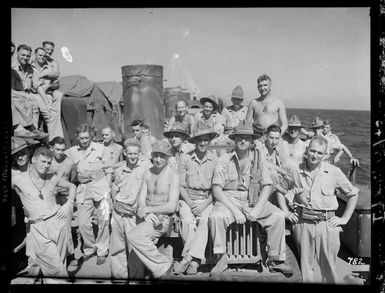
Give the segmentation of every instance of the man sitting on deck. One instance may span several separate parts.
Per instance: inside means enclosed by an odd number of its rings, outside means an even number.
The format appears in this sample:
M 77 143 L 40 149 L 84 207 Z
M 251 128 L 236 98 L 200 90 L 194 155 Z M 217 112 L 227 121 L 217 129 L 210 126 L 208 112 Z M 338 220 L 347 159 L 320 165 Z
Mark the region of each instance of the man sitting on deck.
M 292 272 L 290 267 L 284 263 L 286 258 L 285 227 L 285 221 L 283 212 L 268 201 L 272 191 L 272 182 L 265 159 L 254 150 L 250 149 L 251 144 L 253 140 L 258 138 L 253 132 L 251 126 L 240 124 L 234 133 L 228 136 L 235 141 L 235 150 L 224 155 L 220 158 L 214 172 L 213 185 L 213 193 L 216 200 L 214 207 L 209 217 L 209 225 L 213 242 L 213 249 L 215 254 L 219 254 L 220 260 L 210 273 L 215 274 L 221 273 L 227 268 L 226 247 L 226 229 L 234 221 L 239 224 L 244 224 L 246 220 L 253 221 L 257 221 L 267 233 L 267 245 L 269 248 L 266 264 L 270 271 L 278 271 L 291 276 Z M 249 207 L 249 197 L 256 198 L 254 207 Z M 258 187 L 251 186 L 251 181 L 257 181 Z
M 180 191 L 180 178 L 178 174 L 172 167 L 167 164 L 167 160 L 171 154 L 171 146 L 166 140 L 161 140 L 155 142 L 152 146 L 152 153 L 153 167 L 145 172 L 138 198 L 138 209 L 137 213 L 138 217 L 145 220 L 135 227 L 131 229 L 130 233 L 126 235 L 128 243 L 139 258 L 152 274 L 155 279 L 168 277 L 172 270 L 173 260 L 168 258 L 167 256 L 159 252 L 155 244 L 159 238 L 167 233 L 170 227 L 170 220 L 176 209 L 178 202 Z
M 53 157 L 52 153 L 47 147 L 38 147 L 35 151 L 32 160 L 32 168 L 25 172 L 13 178 L 13 186 L 20 198 L 25 210 L 30 226 L 29 238 L 31 247 L 31 263 L 37 265 L 44 277 L 64 277 L 68 276 L 66 269 L 67 245 L 70 236 L 68 232 L 67 219 L 72 209 L 76 192 L 76 187 L 71 183 L 51 173 L 48 173 Z M 65 204 L 61 206 L 56 203 L 55 190 L 57 186 L 61 188 L 65 188 L 69 189 L 69 199 Z M 33 276 L 37 273 L 32 265 L 30 272 Z
M 188 139 L 189 142 L 195 144 L 195 150 L 183 155 L 181 159 L 180 167 L 181 185 L 181 198 L 179 201 L 179 214 L 181 218 L 181 234 L 184 245 L 182 253 L 183 258 L 181 262 L 174 266 L 174 273 L 181 274 L 185 272 L 189 275 L 196 275 L 201 262 L 205 257 L 205 253 L 208 237 L 208 217 L 213 207 L 212 200 L 212 180 L 217 159 L 215 155 L 208 151 L 208 146 L 211 140 L 217 136 L 217 132 L 211 132 L 209 128 L 205 130 L 200 130 L 195 136 Z

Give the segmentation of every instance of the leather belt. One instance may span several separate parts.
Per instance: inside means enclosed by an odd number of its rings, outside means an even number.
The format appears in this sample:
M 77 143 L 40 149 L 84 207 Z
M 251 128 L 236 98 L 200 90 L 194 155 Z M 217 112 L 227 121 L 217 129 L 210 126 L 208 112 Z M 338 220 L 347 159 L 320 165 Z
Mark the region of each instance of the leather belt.
M 334 210 L 330 211 L 324 210 L 315 210 L 301 207 L 297 207 L 297 211 L 301 219 L 307 220 L 315 222 L 326 221 L 335 216 L 335 212 Z
M 30 224 L 34 224 L 40 222 L 45 221 L 51 218 L 57 214 L 57 212 L 55 212 L 55 213 L 45 218 L 29 219 L 28 220 Z

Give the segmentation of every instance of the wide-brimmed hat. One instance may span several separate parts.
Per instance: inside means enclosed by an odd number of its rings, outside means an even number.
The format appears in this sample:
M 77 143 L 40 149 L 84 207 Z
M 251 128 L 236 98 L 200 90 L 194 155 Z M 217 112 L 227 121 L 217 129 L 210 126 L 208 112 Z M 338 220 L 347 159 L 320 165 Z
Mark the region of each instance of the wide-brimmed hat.
M 228 137 L 233 140 L 235 140 L 237 136 L 241 135 L 245 136 L 244 135 L 250 136 L 253 140 L 257 139 L 261 137 L 261 135 L 254 133 L 253 128 L 251 125 L 247 125 L 243 123 L 240 123 L 235 129 L 234 133 L 230 134 Z
M 200 102 L 203 106 L 205 102 L 210 102 L 213 106 L 213 110 L 217 110 L 218 108 L 217 98 L 213 95 L 209 95 L 211 96 L 203 97 L 200 99 Z
M 312 122 L 312 128 L 316 128 L 323 127 L 324 125 L 324 123 L 322 119 L 320 119 L 317 115 Z
M 288 121 L 288 126 L 291 127 L 302 127 L 302 124 L 298 116 L 297 115 L 293 115 L 293 117 L 292 115 Z
M 209 128 L 198 128 L 198 129 L 193 137 L 188 138 L 187 141 L 190 143 L 195 144 L 200 137 L 205 135 L 209 135 L 209 139 L 210 141 L 218 136 L 218 133 L 211 131 L 211 129 Z
M 11 155 L 13 155 L 17 153 L 22 150 L 22 149 L 27 148 L 32 145 L 38 144 L 39 142 L 35 140 L 30 139 L 26 139 L 18 137 L 12 136 L 11 141 Z
M 179 123 L 175 123 L 173 126 L 173 128 L 169 130 L 164 132 L 163 134 L 165 137 L 170 138 L 171 135 L 177 133 L 177 134 L 181 134 L 183 136 L 183 140 L 190 137 L 185 126 L 183 124 Z
M 242 87 L 238 85 L 238 86 L 235 87 L 232 92 L 231 97 L 233 98 L 244 99 L 244 93 Z
M 150 153 L 161 153 L 167 156 L 171 156 L 172 155 L 171 152 L 172 147 L 170 143 L 166 140 L 162 139 L 164 140 L 156 140 L 152 145 L 152 152 Z

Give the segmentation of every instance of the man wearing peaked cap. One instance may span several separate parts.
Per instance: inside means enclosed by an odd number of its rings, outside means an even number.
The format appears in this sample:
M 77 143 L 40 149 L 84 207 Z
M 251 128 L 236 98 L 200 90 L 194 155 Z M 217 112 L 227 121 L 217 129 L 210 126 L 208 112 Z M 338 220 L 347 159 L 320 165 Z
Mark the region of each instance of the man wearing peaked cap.
M 161 278 L 168 278 L 172 270 L 173 259 L 168 258 L 167 256 L 159 252 L 155 244 L 157 239 L 168 233 L 171 222 L 171 217 L 175 213 L 179 198 L 180 192 L 180 178 L 178 173 L 166 162 L 171 155 L 171 144 L 165 140 L 157 140 L 152 145 L 152 155 L 153 166 L 144 173 L 143 180 L 137 201 L 138 205 L 137 216 L 144 220 L 130 231 L 127 237 L 127 241 L 139 258 L 156 279 Z
M 244 224 L 247 220 L 252 221 L 256 221 L 263 227 L 270 227 L 266 231 L 267 235 L 268 255 L 266 264 L 270 271 L 278 271 L 288 275 L 292 274 L 291 268 L 284 263 L 286 255 L 285 251 L 286 247 L 285 238 L 285 220 L 283 212 L 268 200 L 272 191 L 272 182 L 266 161 L 259 153 L 258 149 L 251 149 L 251 144 L 256 137 L 250 125 L 240 124 L 229 138 L 235 140 L 235 148 L 231 153 L 227 153 L 220 157 L 216 166 L 212 183 L 213 187 L 213 193 L 216 200 L 212 211 L 209 217 L 209 223 L 214 249 L 214 253 L 219 255 L 220 259 L 211 272 L 213 275 L 222 273 L 227 267 L 226 244 L 226 229 L 232 223 Z
M 298 116 L 297 115 L 293 115 L 293 117 L 292 115 L 288 121 L 288 126 L 295 127 L 302 127 L 302 124 Z
M 208 217 L 212 209 L 212 188 L 211 184 L 216 163 L 217 158 L 213 153 L 208 151 L 209 142 L 217 136 L 216 132 L 211 132 L 210 129 L 199 129 L 197 134 L 188 140 L 195 145 L 195 150 L 183 155 L 181 159 L 180 167 L 181 185 L 181 198 L 179 201 L 179 208 L 178 212 L 181 219 L 181 235 L 184 245 L 182 253 L 183 258 L 182 261 L 174 266 L 174 274 L 182 274 L 186 271 L 187 275 L 193 275 L 197 274 L 201 261 L 205 259 L 205 253 L 208 236 Z
M 223 109 L 222 113 L 221 113 L 225 120 L 225 133 L 229 134 L 233 132 L 235 127 L 241 122 L 239 121 L 243 121 L 245 120 L 248 108 L 247 106 L 243 106 L 242 103 L 244 96 L 243 90 L 240 85 L 236 86 L 232 92 L 231 97 L 232 105 L 229 106 Z
M 322 136 L 323 134 L 323 130 L 324 124 L 322 119 L 317 116 L 313 119 L 311 128 L 313 129 L 314 133 L 314 135 L 317 135 Z
M 181 155 L 193 149 L 193 145 L 185 141 L 190 137 L 187 132 L 186 128 L 181 122 L 176 122 L 173 126 L 173 128 L 165 132 L 164 131 L 164 135 L 169 141 L 172 146 L 171 152 L 172 154 L 169 159 L 169 163 L 175 170 L 179 170 L 179 164 Z
M 210 96 L 201 98 L 200 101 L 203 106 L 203 110 L 195 114 L 194 119 L 194 124 L 193 129 L 195 133 L 199 127 L 199 124 L 202 124 L 209 128 L 213 131 L 217 132 L 219 135 L 223 133 L 224 127 L 225 122 L 222 115 L 218 113 L 218 101 L 217 103 L 218 98 L 212 95 Z
M 172 155 L 171 151 L 172 147 L 170 143 L 164 140 L 156 140 L 152 145 L 152 150 L 151 154 L 153 159 L 155 155 L 156 157 L 156 153 L 158 153 L 162 154 L 167 157 Z

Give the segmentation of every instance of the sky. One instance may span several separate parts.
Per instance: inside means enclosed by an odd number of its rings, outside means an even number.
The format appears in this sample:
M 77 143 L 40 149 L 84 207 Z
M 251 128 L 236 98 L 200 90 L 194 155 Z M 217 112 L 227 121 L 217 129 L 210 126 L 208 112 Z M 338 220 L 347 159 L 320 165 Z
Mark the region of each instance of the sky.
M 282 100 L 287 108 L 337 109 L 348 110 L 370 110 L 370 7 L 352 8 L 254 8 L 147 8 L 137 9 L 129 8 L 51 9 L 11 8 L 11 39 L 17 46 L 24 43 L 35 49 L 47 40 L 55 43 L 54 57 L 59 63 L 61 75 L 82 75 L 93 81 L 122 81 L 121 67 L 126 65 L 151 64 L 163 66 L 164 88 L 179 86 L 183 88 L 194 87 L 198 90 L 199 96 L 216 95 L 226 100 L 238 84 L 243 88 L 246 102 L 259 96 L 256 79 L 265 72 L 273 81 L 272 94 Z M 62 46 L 68 48 L 73 62 L 64 58 L 61 51 Z

